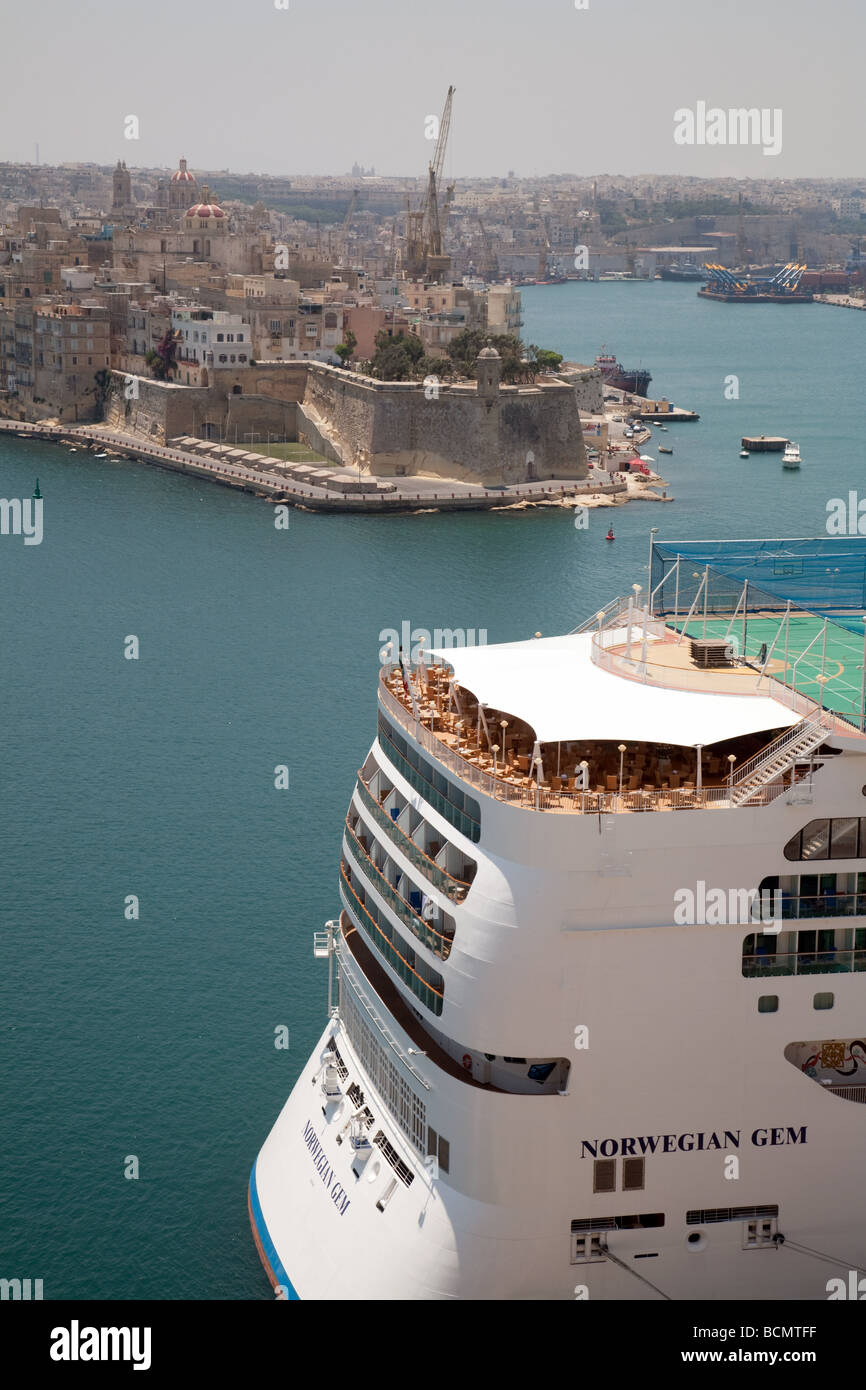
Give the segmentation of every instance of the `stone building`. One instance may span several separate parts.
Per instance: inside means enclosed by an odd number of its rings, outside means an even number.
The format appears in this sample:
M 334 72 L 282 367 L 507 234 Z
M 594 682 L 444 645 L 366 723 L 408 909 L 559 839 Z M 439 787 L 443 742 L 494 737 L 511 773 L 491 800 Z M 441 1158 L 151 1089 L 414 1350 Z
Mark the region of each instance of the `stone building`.
M 100 373 L 108 373 L 110 366 L 110 332 L 109 311 L 101 305 L 19 301 L 16 306 L 0 310 L 0 375 L 7 392 L 3 399 L 5 411 L 14 418 L 39 419 L 57 419 L 63 423 L 97 418 L 101 409 Z
M 132 206 L 131 182 L 125 161 L 118 160 L 112 176 L 112 213 L 128 211 Z
M 156 202 L 158 206 L 177 213 L 181 213 L 200 200 L 199 186 L 196 177 L 189 169 L 185 158 L 180 158 L 178 169 L 172 175 L 170 180 L 160 180 L 157 187 Z

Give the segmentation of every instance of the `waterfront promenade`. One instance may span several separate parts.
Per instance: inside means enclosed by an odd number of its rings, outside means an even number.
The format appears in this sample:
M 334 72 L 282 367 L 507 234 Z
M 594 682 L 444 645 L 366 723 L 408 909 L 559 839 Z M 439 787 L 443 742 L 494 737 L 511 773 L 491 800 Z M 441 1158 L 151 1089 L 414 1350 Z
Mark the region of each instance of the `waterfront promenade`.
M 117 455 L 242 490 L 268 500 L 323 511 L 388 513 L 424 510 L 446 511 L 485 510 L 559 502 L 567 498 L 588 501 L 594 497 L 609 499 L 609 503 L 624 502 L 632 496 L 627 482 L 561 481 L 550 480 L 486 489 L 479 486 L 431 478 L 393 479 L 393 491 L 378 491 L 376 478 L 370 479 L 370 491 L 339 495 L 323 487 L 298 483 L 251 464 L 222 460 L 212 463 L 197 454 L 149 442 L 133 435 L 118 433 L 102 425 L 61 426 L 0 420 L 0 431 L 8 435 L 36 438 L 84 449 L 93 444 Z M 653 500 L 671 500 L 652 493 L 642 493 Z

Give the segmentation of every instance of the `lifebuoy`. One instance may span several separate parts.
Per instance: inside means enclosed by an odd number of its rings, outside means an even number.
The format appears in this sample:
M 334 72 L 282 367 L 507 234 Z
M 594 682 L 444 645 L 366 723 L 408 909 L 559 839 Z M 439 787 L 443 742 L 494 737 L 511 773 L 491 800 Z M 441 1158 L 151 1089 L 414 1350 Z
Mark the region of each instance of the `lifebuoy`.
M 472 1068 L 472 1058 L 470 1054 L 467 1053 L 463 1055 L 462 1062 L 463 1067 L 468 1070 Z

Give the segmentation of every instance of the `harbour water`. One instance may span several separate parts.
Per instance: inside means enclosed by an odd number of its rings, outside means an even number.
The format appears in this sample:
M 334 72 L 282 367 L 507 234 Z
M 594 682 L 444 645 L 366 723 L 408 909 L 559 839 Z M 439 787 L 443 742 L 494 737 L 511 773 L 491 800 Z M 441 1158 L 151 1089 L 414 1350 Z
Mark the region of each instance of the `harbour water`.
M 312 959 L 312 932 L 336 912 L 339 835 L 356 769 L 373 735 L 379 634 L 408 620 L 413 628 L 486 630 L 490 642 L 567 631 L 605 601 L 644 580 L 650 525 L 661 537 L 824 535 L 828 501 L 861 485 L 863 321 L 818 306 L 733 306 L 701 301 L 687 283 L 540 286 L 524 291 L 526 340 L 589 363 L 605 344 L 627 367 L 643 363 L 653 371 L 652 393 L 701 412 L 701 422 L 673 427 L 645 449 L 662 465 L 677 502 L 591 513 L 588 531 L 559 509 L 455 516 L 324 516 L 294 511 L 288 531 L 275 531 L 270 506 L 258 500 L 136 464 L 0 437 L 0 494 L 30 497 L 37 476 L 45 499 L 43 544 L 26 547 L 21 537 L 0 536 L 0 640 L 3 654 L 2 972 L 0 972 L 0 1094 L 3 1096 L 3 1181 L 0 1189 L 0 1276 L 43 1279 L 45 1298 L 270 1298 L 246 1222 L 246 1182 L 251 1164 L 323 1024 L 326 968 Z M 797 440 L 804 456 L 800 473 L 784 473 L 776 455 L 739 460 L 742 433 L 783 434 Z M 139 660 L 124 659 L 125 638 L 139 637 Z M 289 768 L 289 789 L 275 789 L 275 767 Z M 739 378 L 739 399 L 725 399 L 726 377 Z M 140 900 L 138 920 L 124 914 L 129 895 Z M 276 1030 L 286 1027 L 289 1050 L 275 1048 Z M 613 515 L 617 542 L 603 538 Z M 675 449 L 658 461 L 657 442 Z

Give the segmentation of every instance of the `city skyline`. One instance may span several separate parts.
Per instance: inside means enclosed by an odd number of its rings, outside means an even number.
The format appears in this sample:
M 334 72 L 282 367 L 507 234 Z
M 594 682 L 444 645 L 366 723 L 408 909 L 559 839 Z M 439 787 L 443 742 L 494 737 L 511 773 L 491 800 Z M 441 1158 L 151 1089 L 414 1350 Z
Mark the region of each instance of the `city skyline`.
M 11 62 L 0 95 L 1 157 L 10 162 L 47 164 L 77 162 L 171 169 L 180 144 L 198 167 L 278 176 L 341 175 L 357 163 L 387 177 L 421 176 L 432 151 L 430 117 L 439 116 L 449 83 L 456 89 L 446 174 L 450 178 L 589 176 L 601 169 L 620 177 L 831 179 L 859 177 L 858 50 L 866 33 L 866 18 L 853 0 L 829 0 L 816 32 L 814 7 L 777 0 L 735 1 L 721 14 L 707 3 L 660 0 L 652 8 L 627 0 L 547 0 L 541 8 L 516 0 L 484 0 L 472 9 L 444 0 L 430 13 L 420 6 L 396 10 L 390 0 L 335 0 L 325 11 L 308 0 L 262 0 L 253 8 L 215 0 L 206 13 L 154 0 L 145 24 L 134 27 L 106 0 L 92 0 L 88 26 L 70 30 L 58 0 L 38 10 L 18 8 L 3 22 L 9 56 L 29 54 L 37 63 Z M 700 118 L 746 110 L 761 113 L 772 140 L 737 129 Z M 685 113 L 697 113 L 697 133 L 683 135 Z

